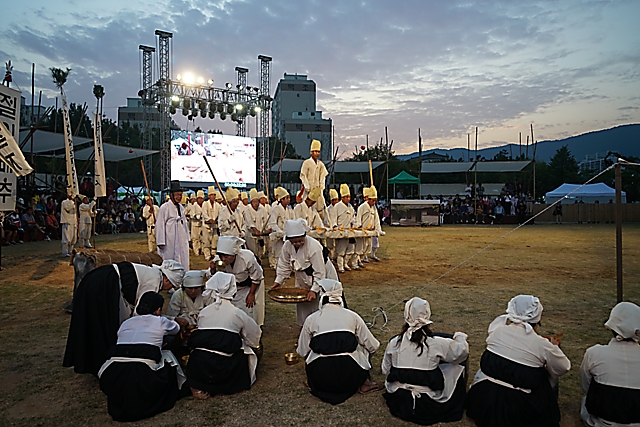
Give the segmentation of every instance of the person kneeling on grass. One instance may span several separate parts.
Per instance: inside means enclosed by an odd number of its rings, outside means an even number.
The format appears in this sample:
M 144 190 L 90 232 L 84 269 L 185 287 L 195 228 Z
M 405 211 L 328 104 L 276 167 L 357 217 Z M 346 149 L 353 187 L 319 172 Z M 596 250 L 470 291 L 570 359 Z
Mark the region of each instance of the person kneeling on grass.
M 540 324 L 543 308 L 538 298 L 528 295 L 519 295 L 509 301 L 506 314 L 498 317 L 491 323 L 488 330 L 487 347 L 480 360 L 480 369 L 476 374 L 467 396 L 467 416 L 480 427 L 541 426 L 559 426 L 560 412 L 558 404 L 558 378 L 570 371 L 571 363 L 559 347 L 556 337 L 547 338 L 540 336 L 536 332 Z
M 134 421 L 148 418 L 172 408 L 181 395 L 180 391 L 186 379 L 174 355 L 168 351 L 162 351 L 163 339 L 165 335 L 176 335 L 180 330 L 180 326 L 177 322 L 160 316 L 164 300 L 160 294 L 153 292 L 143 294 L 137 307 L 138 315 L 123 322 L 118 331 L 117 343 L 111 352 L 111 357 L 102 366 L 98 374 L 100 381 L 100 389 L 108 396 L 108 412 L 115 421 Z M 179 319 L 185 323 L 184 319 Z
M 469 353 L 469 346 L 466 340 L 467 334 L 457 330 L 453 336 L 446 334 L 434 334 L 428 325 L 432 324 L 430 306 L 426 300 L 415 297 L 406 303 L 404 312 L 405 322 L 401 333 L 392 338 L 387 346 L 382 363 L 382 373 L 387 375 L 385 399 L 392 414 L 404 420 L 423 425 L 429 425 L 440 422 L 458 421 L 462 418 L 464 409 L 466 378 L 464 365 Z
M 369 356 L 377 350 L 380 344 L 368 329 L 365 323 L 358 314 L 343 307 L 342 283 L 331 279 L 321 279 L 319 284 L 323 291 L 320 301 L 321 309 L 308 316 L 304 323 L 298 340 L 297 353 L 306 360 L 307 381 L 313 395 L 328 403 L 335 405 L 345 401 L 358 391 L 363 394 L 378 389 L 378 384 L 370 380 L 370 365 Z
M 605 427 L 640 426 L 640 364 L 640 307 L 630 302 L 621 302 L 614 307 L 605 326 L 612 331 L 613 337 L 607 345 L 596 345 L 586 350 L 580 370 L 582 389 L 586 394 L 581 403 L 581 416 L 585 425 L 592 427 Z
M 188 383 L 195 399 L 205 399 L 214 394 L 231 394 L 250 389 L 256 378 L 257 357 L 251 347 L 259 347 L 261 329 L 249 315 L 231 304 L 237 291 L 235 275 L 226 273 L 218 272 L 207 281 L 206 289 L 212 291 L 213 302 L 201 311 L 198 320 L 198 329 L 191 334 L 188 344 L 192 349 L 187 366 Z

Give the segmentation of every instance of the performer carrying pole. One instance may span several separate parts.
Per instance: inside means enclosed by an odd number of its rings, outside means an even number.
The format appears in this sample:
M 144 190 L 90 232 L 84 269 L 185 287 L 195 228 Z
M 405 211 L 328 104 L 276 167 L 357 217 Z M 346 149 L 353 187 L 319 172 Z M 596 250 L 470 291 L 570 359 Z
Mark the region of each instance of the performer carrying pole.
M 215 176 L 206 156 L 202 156 L 213 178 L 217 188 L 221 195 L 224 195 L 224 192 L 223 192 L 221 187 Z M 233 216 L 234 212 L 231 209 L 228 203 L 225 203 L 225 205 L 229 211 L 233 219 L 233 222 L 238 230 L 239 233 L 242 234 L 242 230 Z

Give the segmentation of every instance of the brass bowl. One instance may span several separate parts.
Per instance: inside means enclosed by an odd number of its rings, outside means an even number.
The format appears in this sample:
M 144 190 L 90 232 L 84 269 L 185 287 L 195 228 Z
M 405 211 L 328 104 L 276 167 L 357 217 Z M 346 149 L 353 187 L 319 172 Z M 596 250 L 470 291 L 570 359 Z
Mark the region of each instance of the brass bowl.
M 284 303 L 295 303 L 306 302 L 308 293 L 308 290 L 300 288 L 292 288 L 278 287 L 278 288 L 269 290 L 267 294 L 273 301 Z
M 294 365 L 298 363 L 299 361 L 299 357 L 297 353 L 285 353 L 284 357 L 287 365 Z

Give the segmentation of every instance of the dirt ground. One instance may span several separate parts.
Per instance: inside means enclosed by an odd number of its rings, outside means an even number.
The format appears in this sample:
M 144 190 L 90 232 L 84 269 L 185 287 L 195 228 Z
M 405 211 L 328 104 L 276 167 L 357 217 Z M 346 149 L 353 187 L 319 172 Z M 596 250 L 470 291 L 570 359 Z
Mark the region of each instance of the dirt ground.
M 597 343 L 606 343 L 611 334 L 602 326 L 616 301 L 615 258 L 615 226 L 607 224 L 526 226 L 505 237 L 513 229 L 506 226 L 447 226 L 418 229 L 387 229 L 387 235 L 381 239 L 381 263 L 369 263 L 364 271 L 346 273 L 341 276 L 349 306 L 367 321 L 373 320 L 373 307 L 384 307 L 388 315 L 388 325 L 383 330 L 380 316 L 372 330 L 382 345 L 372 359 L 372 378 L 383 384 L 380 364 L 386 343 L 402 326 L 404 301 L 414 296 L 429 299 L 433 312 L 434 330 L 449 332 L 461 328 L 469 334 L 471 376 L 478 369 L 488 325 L 497 316 L 504 313 L 508 300 L 521 292 L 540 297 L 544 307 L 541 334 L 564 333 L 562 348 L 573 363 L 571 371 L 560 380 L 560 404 L 563 426 L 581 426 L 578 412 L 580 396 L 579 368 L 585 349 Z M 59 242 L 38 242 L 2 248 L 2 264 L 5 268 L 0 275 L 0 425 L 30 426 L 41 425 L 114 425 L 106 410 L 106 397 L 99 389 L 97 380 L 89 375 L 79 375 L 61 365 L 70 317 L 60 308 L 71 296 L 73 270 L 61 256 Z M 178 402 L 172 410 L 133 425 L 150 426 L 189 426 L 193 425 L 264 426 L 302 425 L 311 426 L 410 425 L 392 417 L 387 409 L 381 392 L 355 396 L 339 406 L 327 405 L 310 395 L 305 385 L 304 363 L 289 366 L 284 363 L 283 353 L 293 351 L 299 330 L 295 323 L 295 307 L 268 301 L 263 338 L 265 353 L 257 372 L 258 380 L 250 391 L 230 396 L 217 396 L 201 403 L 188 397 Z M 640 224 L 625 224 L 623 240 L 625 299 L 640 304 Z M 113 236 L 98 236 L 98 248 L 146 251 L 146 235 L 121 234 Z M 201 258 L 192 261 L 192 268 L 205 268 L 208 264 Z M 265 271 L 267 288 L 273 283 L 274 273 L 269 268 Z M 464 417 L 460 422 L 445 424 L 453 426 L 472 426 L 471 422 Z M 475 255 L 472 259 L 456 268 L 460 263 Z

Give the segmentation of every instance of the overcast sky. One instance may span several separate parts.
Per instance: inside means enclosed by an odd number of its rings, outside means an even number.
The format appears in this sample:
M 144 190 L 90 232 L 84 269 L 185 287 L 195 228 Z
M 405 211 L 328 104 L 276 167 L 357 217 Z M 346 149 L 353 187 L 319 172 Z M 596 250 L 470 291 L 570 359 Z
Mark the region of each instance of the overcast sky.
M 417 131 L 421 128 L 424 149 L 467 146 L 467 134 L 479 126 L 479 148 L 517 141 L 519 131 L 527 135 L 533 122 L 536 140 L 554 139 L 628 123 L 640 123 L 640 0 L 595 1 L 448 1 L 252 0 L 245 1 L 147 0 L 72 1 L 32 0 L 3 3 L 0 19 L 0 61 L 13 60 L 15 81 L 29 99 L 31 63 L 36 62 L 36 94 L 40 90 L 51 105 L 56 94 L 48 67 L 70 67 L 73 71 L 65 89 L 71 102 L 95 104 L 92 89 L 94 82 L 106 87 L 105 112 L 115 120 L 118 106 L 125 105 L 127 97 L 136 97 L 141 83 L 139 43 L 155 46 L 154 29 L 174 32 L 172 61 L 173 75 L 190 71 L 206 79 L 213 78 L 218 86 L 235 81 L 235 65 L 249 68 L 248 84 L 258 86 L 258 54 L 273 56 L 271 79 L 272 94 L 284 72 L 308 74 L 318 87 L 318 109 L 334 121 L 336 141 L 344 153 L 363 143 L 368 133 L 370 142 L 379 141 L 387 125 L 397 153 L 417 151 Z M 199 119 L 195 123 L 202 128 L 234 131 L 227 121 Z M 256 129 L 252 121 L 247 128 L 252 137 Z

